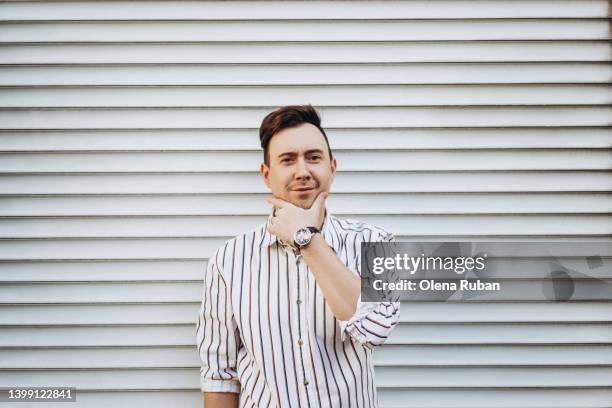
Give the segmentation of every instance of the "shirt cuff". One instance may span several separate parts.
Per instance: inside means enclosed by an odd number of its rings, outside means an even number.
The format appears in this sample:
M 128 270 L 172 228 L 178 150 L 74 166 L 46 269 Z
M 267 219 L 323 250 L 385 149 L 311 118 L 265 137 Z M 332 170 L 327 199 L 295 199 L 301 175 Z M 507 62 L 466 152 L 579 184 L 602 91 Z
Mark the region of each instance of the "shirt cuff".
M 201 381 L 201 391 L 206 392 L 223 392 L 240 393 L 240 382 L 237 380 L 219 380 L 205 379 Z
M 353 323 L 358 322 L 377 307 L 377 302 L 361 302 L 361 295 L 360 295 L 357 302 L 356 313 L 348 320 L 338 320 L 341 331 L 341 340 L 345 341 L 347 333 L 364 345 L 367 341 L 367 338 L 365 334 L 360 331 Z

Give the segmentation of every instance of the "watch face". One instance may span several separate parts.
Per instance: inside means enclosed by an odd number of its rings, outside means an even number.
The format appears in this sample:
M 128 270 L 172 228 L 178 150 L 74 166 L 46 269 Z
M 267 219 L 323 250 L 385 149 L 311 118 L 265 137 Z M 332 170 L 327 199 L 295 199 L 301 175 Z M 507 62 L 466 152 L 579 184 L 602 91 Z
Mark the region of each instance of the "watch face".
M 311 231 L 306 228 L 301 228 L 296 232 L 295 236 L 295 240 L 297 244 L 301 246 L 306 244 L 309 243 L 311 238 L 313 234 Z

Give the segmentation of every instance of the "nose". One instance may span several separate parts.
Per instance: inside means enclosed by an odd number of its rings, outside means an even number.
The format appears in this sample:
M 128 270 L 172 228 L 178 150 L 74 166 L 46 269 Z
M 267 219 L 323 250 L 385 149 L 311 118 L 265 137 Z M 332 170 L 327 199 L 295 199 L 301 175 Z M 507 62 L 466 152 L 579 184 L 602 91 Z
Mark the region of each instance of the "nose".
M 295 179 L 303 181 L 308 180 L 312 177 L 311 176 L 306 163 L 304 159 L 301 157 L 297 160 L 296 164 Z

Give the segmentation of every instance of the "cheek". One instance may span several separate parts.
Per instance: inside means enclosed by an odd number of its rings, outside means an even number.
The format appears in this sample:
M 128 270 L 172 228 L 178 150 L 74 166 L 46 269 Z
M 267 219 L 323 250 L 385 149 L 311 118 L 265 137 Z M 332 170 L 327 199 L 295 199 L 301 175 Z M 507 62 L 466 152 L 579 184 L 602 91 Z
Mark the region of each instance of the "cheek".
M 331 175 L 328 171 L 322 170 L 318 170 L 320 171 L 312 171 L 311 173 L 312 175 L 322 187 L 328 185 L 331 179 Z
M 284 169 L 279 169 L 274 172 L 274 174 L 270 173 L 270 179 L 271 185 L 283 188 L 288 184 L 290 183 L 292 179 L 290 173 Z

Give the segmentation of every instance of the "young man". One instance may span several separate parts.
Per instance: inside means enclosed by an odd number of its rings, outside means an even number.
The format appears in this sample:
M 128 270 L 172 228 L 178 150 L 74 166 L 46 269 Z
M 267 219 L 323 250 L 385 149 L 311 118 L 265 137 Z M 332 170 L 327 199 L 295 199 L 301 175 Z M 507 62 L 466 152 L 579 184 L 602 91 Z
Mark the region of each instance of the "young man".
M 373 347 L 382 344 L 398 322 L 399 302 L 360 302 L 360 242 L 392 242 L 393 236 L 381 228 L 353 220 L 336 218 L 325 210 L 325 201 L 335 176 L 337 165 L 318 115 L 311 105 L 280 107 L 265 117 L 259 131 L 265 159 L 259 170 L 272 194 L 267 200 L 273 208 L 267 222 L 226 242 L 210 258 L 204 280 L 203 297 L 197 324 L 197 344 L 201 360 L 201 388 L 206 408 L 247 407 L 378 407 L 372 356 Z

